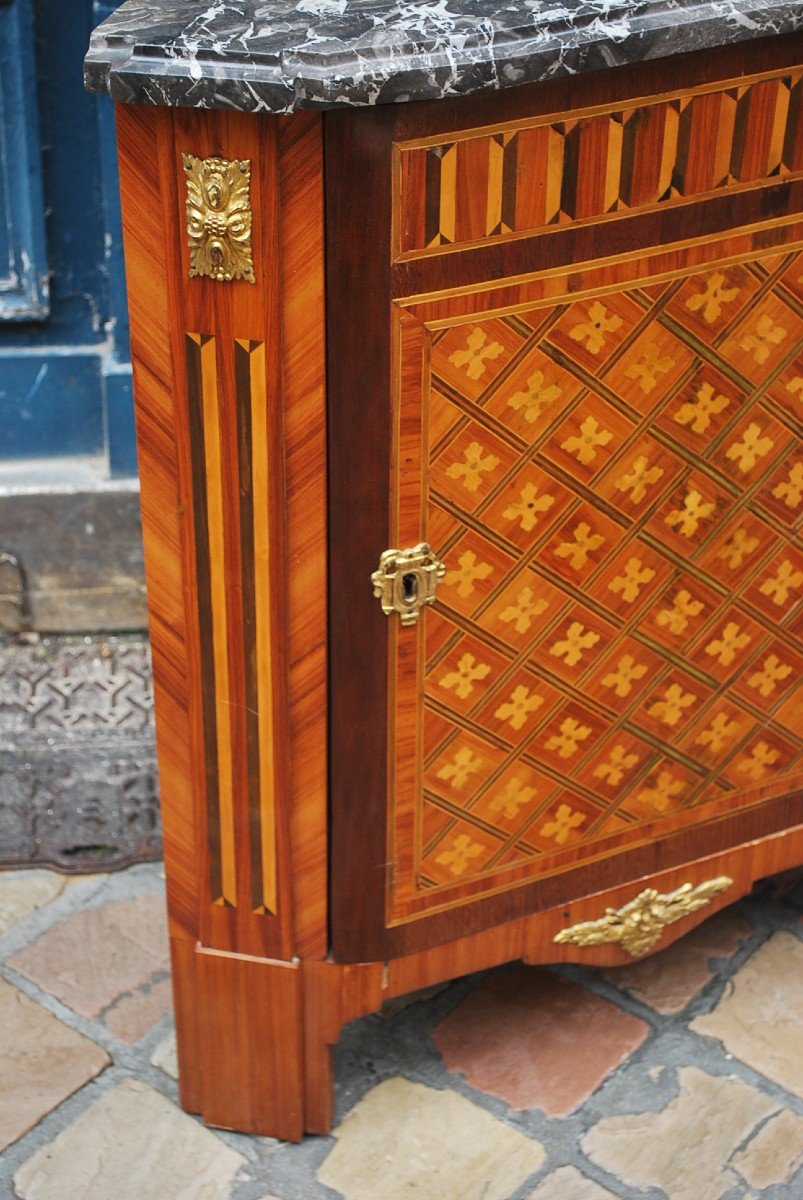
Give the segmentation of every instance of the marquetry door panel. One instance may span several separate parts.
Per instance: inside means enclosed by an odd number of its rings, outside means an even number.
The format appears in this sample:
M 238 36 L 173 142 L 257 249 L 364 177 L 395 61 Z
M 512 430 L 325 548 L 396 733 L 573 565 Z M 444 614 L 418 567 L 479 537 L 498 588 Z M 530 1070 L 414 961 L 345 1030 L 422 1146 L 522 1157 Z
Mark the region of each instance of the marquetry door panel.
M 332 546 L 350 545 L 330 555 L 330 643 L 335 702 L 332 713 L 332 925 L 334 955 L 354 961 L 424 949 L 783 829 L 799 810 L 803 769 L 800 516 L 803 499 L 803 40 L 584 76 L 435 106 L 400 106 L 328 120 L 330 534 Z M 446 567 L 433 602 L 409 625 L 353 585 L 374 571 L 384 550 L 428 543 Z M 354 287 L 353 254 L 356 246 L 371 246 Z M 365 200 L 350 184 L 365 180 Z
M 392 627 L 391 718 L 394 758 L 390 784 L 394 878 L 389 918 L 403 920 L 519 885 L 538 876 L 749 806 L 800 783 L 803 716 L 799 639 L 803 558 L 797 538 L 803 504 L 803 459 L 799 440 L 803 393 L 803 255 L 798 252 L 718 262 L 714 246 L 711 262 L 652 281 L 646 261 L 639 286 L 595 286 L 595 266 L 549 285 L 550 298 L 486 315 L 418 321 L 414 306 L 400 314 L 394 546 L 427 540 L 447 566 L 436 603 L 413 628 Z M 582 298 L 559 294 L 570 285 Z

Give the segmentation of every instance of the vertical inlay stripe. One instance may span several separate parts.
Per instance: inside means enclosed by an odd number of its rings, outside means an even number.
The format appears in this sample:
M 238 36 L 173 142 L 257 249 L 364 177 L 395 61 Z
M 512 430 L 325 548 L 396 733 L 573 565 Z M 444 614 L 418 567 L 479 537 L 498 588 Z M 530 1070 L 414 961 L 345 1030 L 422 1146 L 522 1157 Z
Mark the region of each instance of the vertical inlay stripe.
M 244 720 L 245 754 L 247 789 L 246 795 L 249 855 L 249 892 L 251 909 L 259 909 L 261 905 L 262 875 L 260 817 L 260 785 L 259 704 L 256 661 L 257 650 L 255 582 L 252 568 L 254 529 L 254 484 L 251 457 L 252 438 L 250 360 L 251 341 L 234 340 L 234 364 L 237 431 L 237 467 L 239 482 L 239 516 L 242 617 Z
M 212 625 L 211 585 L 208 547 L 209 543 L 205 480 L 206 472 L 201 358 L 202 348 L 209 339 L 206 335 L 187 334 L 185 344 L 187 373 L 195 539 L 196 543 L 196 583 L 200 636 L 199 640 L 205 791 L 209 861 L 209 884 L 212 901 L 220 904 L 223 899 L 221 867 L 217 734 L 215 704 L 215 671 L 210 632 Z
M 439 225 L 442 241 L 446 243 L 453 243 L 455 239 L 456 191 L 458 149 L 456 145 L 452 145 L 445 148 L 441 160 L 439 206 Z
M 247 747 L 249 786 L 249 819 L 251 862 L 251 899 L 254 910 L 276 912 L 277 902 L 275 818 L 275 781 L 271 628 L 269 495 L 271 486 L 269 446 L 270 437 L 266 385 L 265 349 L 263 343 L 238 340 L 235 344 L 236 378 L 241 431 L 241 480 L 249 480 L 247 494 L 241 483 L 241 532 L 244 563 L 254 563 L 243 582 L 244 616 L 247 625 L 246 658 Z
M 771 175 L 779 172 L 783 162 L 784 140 L 789 121 L 790 97 L 791 90 L 788 81 L 777 81 L 774 113 L 770 138 L 769 155 L 766 165 L 767 173 Z
M 200 343 L 201 402 L 204 432 L 206 497 L 212 624 L 211 634 L 215 687 L 215 720 L 217 749 L 221 893 L 218 902 L 236 906 L 235 826 L 234 817 L 234 764 L 230 718 L 232 700 L 230 686 L 228 651 L 227 588 L 225 565 L 225 537 L 220 418 L 215 339 L 210 337 Z
M 484 236 L 501 231 L 503 192 L 504 148 L 501 137 L 489 139 L 488 148 L 488 168 L 485 225 Z
M 502 183 L 502 205 L 501 218 L 503 230 L 509 232 L 516 228 L 516 195 L 519 135 L 514 133 L 506 138 L 504 145 L 503 178 Z
M 439 148 L 432 148 L 426 151 L 425 194 L 425 245 L 428 247 L 440 244 L 440 199 L 441 177 L 441 153 Z

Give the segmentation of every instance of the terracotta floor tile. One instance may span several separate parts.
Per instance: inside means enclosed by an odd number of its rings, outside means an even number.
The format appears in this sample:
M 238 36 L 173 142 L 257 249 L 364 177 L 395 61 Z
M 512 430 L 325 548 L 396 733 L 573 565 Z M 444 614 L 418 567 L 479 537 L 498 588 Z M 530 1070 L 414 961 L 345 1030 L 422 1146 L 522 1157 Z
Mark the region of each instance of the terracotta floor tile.
M 544 1162 L 545 1152 L 540 1143 L 513 1129 L 455 1092 L 433 1089 L 395 1077 L 370 1090 L 333 1133 L 338 1142 L 318 1170 L 318 1179 L 348 1200 L 470 1200 L 507 1200 Z
M 245 1158 L 159 1093 L 137 1080 L 127 1080 L 93 1104 L 51 1142 L 40 1149 L 18 1169 L 14 1177 L 15 1191 L 22 1200 L 229 1200 L 234 1179 L 246 1162 Z
M 94 1017 L 121 995 L 169 969 L 164 899 L 160 896 L 145 896 L 79 911 L 41 936 L 37 941 L 11 958 L 8 964 L 83 1016 Z
M 92 1041 L 68 1027 L 46 1010 L 7 982 L 0 980 L 0 1027 L 2 1042 L 0 1054 L 0 1150 L 19 1138 L 69 1095 L 99 1073 L 110 1061 L 106 1053 Z
M 778 1108 L 778 1103 L 757 1090 L 733 1078 L 712 1076 L 690 1066 L 678 1070 L 680 1092 L 662 1111 L 605 1117 L 592 1128 L 581 1143 L 583 1151 L 595 1162 L 630 1186 L 645 1189 L 653 1187 L 663 1190 L 669 1200 L 717 1200 L 740 1181 L 730 1165 L 734 1153 L 759 1125 Z
M 718 1038 L 729 1052 L 797 1096 L 803 1098 L 803 943 L 791 932 L 778 931 L 743 964 L 733 978 L 714 1010 L 693 1020 L 689 1027 L 696 1033 Z
M 608 1074 L 628 1058 L 648 1034 L 648 1025 L 555 973 L 523 966 L 491 974 L 434 1030 L 433 1038 L 449 1072 L 464 1074 L 470 1085 L 499 1097 L 516 1110 L 538 1108 L 550 1116 L 563 1117 L 572 1112 L 598 1087 Z
M 750 926 L 732 909 L 726 909 L 701 925 L 666 949 L 633 964 L 605 972 L 606 977 L 615 986 L 627 992 L 656 1011 L 666 1015 L 679 1013 L 713 976 L 712 959 L 730 957 L 738 950 L 750 932 Z

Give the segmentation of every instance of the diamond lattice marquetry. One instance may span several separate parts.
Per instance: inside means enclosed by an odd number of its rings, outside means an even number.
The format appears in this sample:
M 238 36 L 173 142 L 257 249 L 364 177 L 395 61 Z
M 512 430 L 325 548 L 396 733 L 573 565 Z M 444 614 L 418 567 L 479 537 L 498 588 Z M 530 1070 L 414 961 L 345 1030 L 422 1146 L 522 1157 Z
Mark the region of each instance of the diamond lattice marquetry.
M 803 405 L 803 260 L 779 255 L 762 263 L 718 266 L 664 285 L 602 294 L 535 312 L 464 322 L 431 335 L 427 535 L 448 568 L 435 608 L 427 614 L 422 781 L 415 886 L 426 892 L 567 851 L 574 855 L 610 834 L 619 836 L 726 796 L 736 808 L 749 789 L 789 774 L 801 755 L 803 659 L 795 649 L 803 576 L 803 554 L 795 543 L 803 509 L 803 461 L 797 448 Z

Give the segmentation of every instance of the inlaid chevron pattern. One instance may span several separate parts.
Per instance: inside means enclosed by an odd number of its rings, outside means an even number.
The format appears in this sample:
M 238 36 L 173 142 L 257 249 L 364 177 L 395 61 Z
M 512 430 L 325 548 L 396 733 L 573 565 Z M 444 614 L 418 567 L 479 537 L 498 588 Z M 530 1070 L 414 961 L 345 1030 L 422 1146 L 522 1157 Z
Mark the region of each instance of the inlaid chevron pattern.
M 507 236 L 586 219 L 652 208 L 676 200 L 698 197 L 740 184 L 767 182 L 803 170 L 803 72 L 798 69 L 776 77 L 563 119 L 532 121 L 498 131 L 425 146 L 401 147 L 400 223 L 402 253 L 408 254 Z
M 456 325 L 434 334 L 430 361 L 427 537 L 448 568 L 435 607 L 426 614 L 425 708 L 416 887 L 426 891 L 547 855 L 593 853 L 594 843 L 726 797 L 735 810 L 750 789 L 793 775 L 803 747 L 803 659 L 794 647 L 801 631 L 803 464 L 799 440 L 803 410 L 803 256 L 789 254 L 750 265 L 725 266 L 646 288 L 608 293 L 523 314 Z

